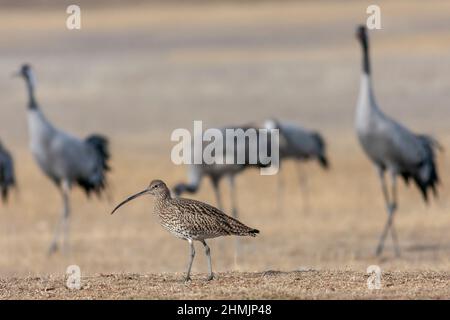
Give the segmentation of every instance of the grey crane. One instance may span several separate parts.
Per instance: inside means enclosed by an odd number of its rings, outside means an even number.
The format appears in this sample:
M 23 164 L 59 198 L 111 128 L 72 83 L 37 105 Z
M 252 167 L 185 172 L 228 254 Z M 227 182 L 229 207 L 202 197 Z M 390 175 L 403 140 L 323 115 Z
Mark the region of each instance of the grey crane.
M 275 119 L 270 119 L 265 121 L 265 127 L 268 129 L 278 129 L 280 133 L 279 152 L 280 159 L 288 159 L 305 160 L 314 159 L 318 161 L 322 168 L 327 169 L 329 166 L 329 162 L 326 153 L 326 146 L 325 141 L 319 132 L 305 128 L 295 123 L 286 121 L 279 121 Z
M 25 80 L 28 94 L 28 122 L 31 151 L 40 168 L 55 184 L 61 193 L 63 201 L 63 208 L 60 220 L 56 228 L 53 239 L 49 248 L 49 255 L 57 251 L 61 230 L 63 234 L 63 247 L 65 254 L 68 249 L 68 240 L 70 205 L 69 197 L 71 188 L 75 184 L 79 185 L 88 196 L 93 192 L 99 196 L 107 185 L 106 174 L 110 169 L 108 163 L 109 158 L 108 141 L 106 137 L 97 134 L 91 135 L 84 139 L 77 138 L 55 127 L 45 116 L 39 106 L 35 97 L 35 78 L 30 65 L 24 63 L 17 74 Z
M 357 103 L 355 123 L 357 135 L 364 151 L 377 168 L 378 173 L 386 206 L 388 217 L 376 250 L 376 255 L 380 255 L 383 251 L 386 235 L 390 232 L 394 245 L 396 255 L 400 255 L 400 249 L 398 245 L 397 235 L 393 223 L 394 217 L 397 207 L 396 177 L 400 175 L 406 183 L 413 180 L 421 192 L 424 200 L 428 202 L 428 192 L 430 188 L 436 197 L 439 180 L 435 159 L 435 150 L 440 147 L 436 140 L 432 137 L 427 135 L 414 133 L 382 112 L 376 102 L 372 87 L 371 72 L 369 57 L 369 46 L 368 33 L 365 27 L 361 25 L 357 29 L 356 35 L 361 45 L 363 56 L 359 95 Z M 390 196 L 385 179 L 385 171 L 389 172 L 391 179 L 391 194 Z
M 291 159 L 296 160 L 299 166 L 300 182 L 302 184 L 305 198 L 304 201 L 305 207 L 307 207 L 306 184 L 306 177 L 300 167 L 304 161 L 311 160 L 317 160 L 320 165 L 323 169 L 329 169 L 329 162 L 326 153 L 326 144 L 324 139 L 319 132 L 305 128 L 295 123 L 287 121 L 279 121 L 273 118 L 265 121 L 264 126 L 268 129 L 278 129 L 280 134 L 279 147 L 280 167 L 284 160 Z M 281 205 L 281 194 L 284 187 L 280 170 L 278 174 L 279 188 L 279 205 Z
M 8 150 L 4 147 L 0 140 L 0 192 L 2 200 L 5 202 L 7 201 L 8 195 L 11 188 L 15 187 L 16 183 L 14 168 L 14 164 L 13 159 Z
M 227 215 L 219 209 L 202 202 L 190 199 L 182 198 L 172 198 L 169 190 L 164 182 L 160 180 L 153 180 L 146 189 L 136 194 L 129 197 L 116 206 L 111 214 L 126 203 L 138 197 L 148 194 L 155 196 L 154 212 L 158 217 L 162 226 L 172 234 L 177 237 L 188 241 L 190 248 L 190 258 L 185 281 L 191 280 L 190 275 L 191 269 L 195 254 L 194 241 L 198 241 L 203 244 L 208 261 L 208 265 L 209 275 L 207 280 L 211 280 L 214 278 L 212 269 L 210 249 L 205 240 L 222 236 L 234 235 L 235 236 L 250 236 L 255 237 L 260 231 L 249 227 L 237 220 Z

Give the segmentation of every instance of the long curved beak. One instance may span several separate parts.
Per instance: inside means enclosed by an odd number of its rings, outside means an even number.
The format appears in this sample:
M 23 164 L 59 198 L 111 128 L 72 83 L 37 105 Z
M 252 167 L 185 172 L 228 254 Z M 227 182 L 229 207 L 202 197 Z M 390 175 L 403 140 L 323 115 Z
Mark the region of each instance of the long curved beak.
M 16 71 L 18 72 L 15 72 L 11 74 L 11 78 L 13 78 L 21 76 L 21 72 L 20 71 Z
M 142 191 L 129 197 L 123 201 L 118 205 L 117 205 L 111 213 L 111 215 L 116 211 L 122 206 L 128 202 L 132 200 L 148 193 L 150 192 L 148 191 L 150 190 L 146 189 Z

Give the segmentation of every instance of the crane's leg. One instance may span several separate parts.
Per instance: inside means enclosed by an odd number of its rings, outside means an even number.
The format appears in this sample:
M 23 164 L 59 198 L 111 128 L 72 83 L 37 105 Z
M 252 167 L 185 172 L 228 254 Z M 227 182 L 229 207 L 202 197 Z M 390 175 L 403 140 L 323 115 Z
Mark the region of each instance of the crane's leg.
M 283 210 L 283 203 L 284 185 L 284 181 L 280 170 L 277 174 L 278 176 L 277 201 L 277 205 L 278 213 L 281 213 Z
M 299 176 L 299 179 L 301 191 L 303 195 L 303 211 L 305 212 L 309 212 L 309 207 L 310 209 L 309 202 L 309 196 L 308 181 L 306 173 L 302 168 L 303 163 L 301 161 L 297 160 L 297 168 Z
M 58 247 L 58 242 L 62 228 L 64 229 L 64 233 L 66 233 L 67 225 L 67 220 L 69 216 L 69 210 L 70 212 L 68 195 L 70 187 L 69 189 L 69 183 L 62 182 L 60 190 L 62 195 L 63 201 L 63 209 L 61 213 L 61 215 L 56 227 L 53 238 L 48 251 L 48 255 L 51 255 L 57 251 Z
M 222 201 L 221 198 L 219 186 L 219 179 L 213 178 L 211 178 L 211 180 L 213 187 L 216 198 L 218 208 L 223 211 Z
M 230 191 L 232 207 L 232 214 L 233 218 L 237 219 L 238 218 L 238 214 L 236 196 L 235 178 L 234 175 L 229 175 L 229 179 Z M 236 269 L 238 266 L 238 256 L 240 256 L 240 242 L 238 238 L 239 237 L 235 237 L 235 246 L 234 261 L 234 265 Z
M 63 250 L 64 254 L 68 254 L 69 252 L 70 247 L 69 243 L 70 221 L 70 202 L 69 198 L 70 190 L 70 184 L 66 182 L 64 182 L 62 187 L 63 191 L 64 213 L 63 228 Z
M 214 191 L 216 198 L 217 206 L 221 211 L 225 210 L 223 208 L 221 196 L 220 191 L 220 187 L 219 182 L 220 184 L 220 179 L 211 176 L 211 181 Z M 223 239 L 222 239 L 218 241 L 218 244 L 220 248 L 220 251 L 223 251 L 225 247 L 225 243 L 224 243 Z
M 235 188 L 235 179 L 234 175 L 229 175 L 230 194 L 231 200 L 232 210 L 232 214 L 233 218 L 237 219 L 238 217 L 237 202 Z
M 209 275 L 207 279 L 207 281 L 213 280 L 214 279 L 214 275 L 212 271 L 212 264 L 211 260 L 210 249 L 205 240 L 202 240 L 202 244 L 203 244 L 205 249 L 205 253 L 207 257 L 208 265 L 208 269 Z
M 189 242 L 190 248 L 190 258 L 187 271 L 187 276 L 186 274 L 185 280 L 186 282 L 191 280 L 190 275 L 193 262 L 195 255 L 195 249 L 194 245 L 193 240 L 189 239 L 187 241 Z
M 393 216 L 397 209 L 397 182 L 396 175 L 395 173 L 391 173 L 392 189 L 392 200 L 389 209 L 390 214 Z M 401 253 L 398 241 L 397 233 L 394 224 L 392 224 L 390 229 L 394 248 L 396 256 L 399 257 Z
M 388 218 L 380 238 L 380 240 L 376 250 L 376 255 L 379 256 L 382 252 L 384 248 L 384 243 L 387 235 L 390 230 L 393 241 L 395 250 L 397 255 L 399 255 L 399 251 L 397 237 L 395 229 L 393 225 L 393 221 L 394 215 L 396 208 L 396 179 L 394 173 L 392 176 L 393 200 L 391 203 L 389 196 L 388 190 L 386 184 L 384 170 L 379 169 L 379 175 L 382 189 L 388 215 Z

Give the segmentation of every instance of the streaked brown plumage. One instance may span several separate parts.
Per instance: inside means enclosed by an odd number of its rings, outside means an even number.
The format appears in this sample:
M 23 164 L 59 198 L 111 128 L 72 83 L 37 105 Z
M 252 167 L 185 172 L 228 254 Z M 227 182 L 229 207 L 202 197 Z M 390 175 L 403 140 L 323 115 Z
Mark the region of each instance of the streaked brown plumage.
M 208 258 L 209 275 L 208 280 L 213 279 L 211 263 L 210 250 L 204 239 L 207 239 L 230 235 L 243 236 L 255 236 L 260 232 L 256 229 L 250 228 L 239 221 L 227 215 L 219 209 L 202 202 L 190 199 L 182 198 L 172 198 L 169 189 L 163 181 L 159 180 L 155 180 L 150 183 L 148 188 L 128 198 L 119 204 L 112 212 L 113 213 L 124 204 L 138 197 L 146 194 L 150 194 L 155 196 L 154 212 L 159 218 L 161 225 L 171 233 L 177 237 L 187 240 L 190 244 L 191 254 L 187 272 L 186 280 L 190 280 L 190 272 L 195 253 L 193 241 L 200 241 L 204 245 L 206 254 Z

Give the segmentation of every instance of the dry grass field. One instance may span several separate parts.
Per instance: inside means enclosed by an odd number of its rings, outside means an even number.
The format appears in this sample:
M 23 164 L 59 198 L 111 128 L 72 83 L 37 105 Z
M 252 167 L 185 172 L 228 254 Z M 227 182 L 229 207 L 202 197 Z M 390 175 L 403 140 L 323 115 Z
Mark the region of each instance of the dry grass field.
M 212 2 L 96 6 L 82 5 L 82 30 L 70 31 L 65 28 L 66 13 L 63 5 L 30 8 L 13 6 L 0 11 L 0 136 L 16 158 L 19 189 L 6 205 L 0 203 L 0 298 L 339 298 L 450 298 L 450 188 L 450 123 L 450 1 L 381 1 L 383 30 L 371 32 L 375 89 L 380 105 L 385 111 L 417 131 L 435 135 L 447 150 L 437 156 L 442 180 L 439 197 L 425 206 L 417 189 L 399 184 L 399 208 L 396 224 L 403 251 L 402 257 L 395 259 L 389 242 L 384 258 L 377 259 L 372 255 L 386 216 L 376 173 L 358 145 L 353 128 L 354 109 L 359 85 L 360 51 L 354 37 L 355 25 L 365 21 L 368 1 Z M 274 116 L 321 130 L 327 140 L 331 167 L 327 173 L 312 162 L 301 166 L 308 176 L 307 194 L 302 193 L 295 164 L 288 162 L 281 172 L 287 184 L 282 211 L 276 206 L 277 176 L 260 176 L 255 169 L 238 176 L 240 219 L 262 231 L 256 239 L 243 239 L 237 267 L 233 262 L 234 239 L 211 240 L 213 265 L 219 279 L 206 284 L 202 279 L 207 268 L 202 249 L 198 246 L 193 282 L 186 285 L 180 281 L 188 260 L 188 245 L 163 231 L 152 214 L 152 199 L 141 198 L 110 217 L 111 208 L 126 196 L 142 189 L 153 179 L 162 178 L 171 186 L 186 179 L 186 169 L 170 162 L 170 134 L 174 128 L 192 128 L 192 120 L 203 120 L 206 127 L 262 120 Z M 61 206 L 60 195 L 34 162 L 28 149 L 25 88 L 21 80 L 9 77 L 24 62 L 29 62 L 36 68 L 38 100 L 47 115 L 56 125 L 82 137 L 97 131 L 110 136 L 112 152 L 111 199 L 87 201 L 78 188 L 72 193 L 71 251 L 68 256 L 57 254 L 48 259 L 46 253 Z M 72 264 L 80 266 L 83 276 L 83 289 L 75 292 L 64 288 L 66 267 Z M 375 263 L 384 270 L 382 290 L 367 291 L 365 269 Z M 194 198 L 214 204 L 214 196 L 208 180 Z M 223 183 L 224 199 L 228 199 L 228 185 Z
M 402 271 L 386 272 L 382 278 L 383 287 L 378 290 L 368 290 L 366 285 L 367 277 L 363 272 L 344 270 L 299 270 L 287 272 L 276 271 L 256 272 L 230 272 L 220 273 L 216 280 L 208 282 L 204 281 L 204 275 L 194 277 L 190 284 L 179 280 L 184 276 L 178 273 L 146 274 L 127 273 L 113 274 L 100 274 L 84 279 L 80 290 L 69 290 L 65 285 L 65 278 L 60 276 L 29 277 L 0 279 L 0 299 L 202 299 L 218 299 L 222 300 L 235 299 L 444 299 L 448 299 L 448 283 L 450 276 L 448 272 L 423 271 L 419 272 Z

